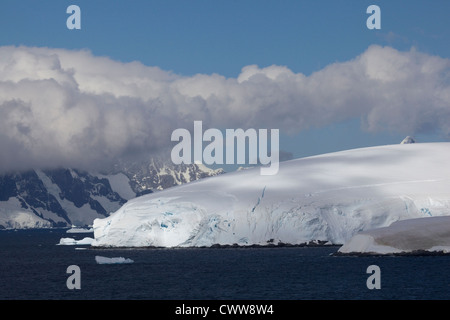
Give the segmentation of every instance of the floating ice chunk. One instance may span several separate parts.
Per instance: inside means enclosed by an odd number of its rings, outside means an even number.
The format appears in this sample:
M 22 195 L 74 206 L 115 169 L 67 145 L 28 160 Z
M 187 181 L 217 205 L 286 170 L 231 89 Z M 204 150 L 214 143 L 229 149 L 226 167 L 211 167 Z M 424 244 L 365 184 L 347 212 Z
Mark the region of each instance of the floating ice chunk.
M 72 228 L 67 230 L 66 233 L 93 233 L 93 229 L 92 227 L 88 228 L 85 228 L 72 226 Z
M 86 237 L 80 240 L 76 240 L 72 238 L 61 238 L 59 244 L 57 245 L 91 245 L 94 240 L 95 239 L 88 237 Z
M 96 256 L 95 259 L 98 264 L 126 264 L 135 262 L 131 259 L 122 257 L 115 257 L 111 258 L 100 256 Z

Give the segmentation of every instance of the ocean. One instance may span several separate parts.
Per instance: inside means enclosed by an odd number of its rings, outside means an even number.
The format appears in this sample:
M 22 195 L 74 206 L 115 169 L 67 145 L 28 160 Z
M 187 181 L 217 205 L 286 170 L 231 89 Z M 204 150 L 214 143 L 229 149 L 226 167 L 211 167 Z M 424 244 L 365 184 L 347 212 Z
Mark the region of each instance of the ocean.
M 0 300 L 7 300 L 304 300 L 448 300 L 450 296 L 450 256 L 345 257 L 331 255 L 338 250 L 338 246 L 308 247 L 238 248 L 114 249 L 92 249 L 88 246 L 69 246 L 57 245 L 62 237 L 81 239 L 93 234 L 69 234 L 61 230 L 48 230 L 0 231 Z M 379 289 L 369 289 L 367 283 L 372 274 L 367 272 L 368 266 L 379 266 Z M 134 263 L 120 264 L 97 264 L 95 256 L 131 259 Z M 78 266 L 78 278 L 80 289 L 69 289 L 67 282 L 74 274 L 68 270 L 68 266 Z

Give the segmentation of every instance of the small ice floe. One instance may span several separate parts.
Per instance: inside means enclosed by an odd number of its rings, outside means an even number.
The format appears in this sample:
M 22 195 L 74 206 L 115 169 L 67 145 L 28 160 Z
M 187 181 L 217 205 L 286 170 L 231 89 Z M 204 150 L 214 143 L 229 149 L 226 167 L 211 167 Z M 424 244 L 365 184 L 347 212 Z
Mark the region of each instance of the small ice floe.
M 76 240 L 72 238 L 61 238 L 59 244 L 57 245 L 91 245 L 94 240 L 95 239 L 88 237 L 86 237 L 80 240 Z
M 127 264 L 135 262 L 131 259 L 122 257 L 115 257 L 111 258 L 100 256 L 96 256 L 95 259 L 98 264 Z

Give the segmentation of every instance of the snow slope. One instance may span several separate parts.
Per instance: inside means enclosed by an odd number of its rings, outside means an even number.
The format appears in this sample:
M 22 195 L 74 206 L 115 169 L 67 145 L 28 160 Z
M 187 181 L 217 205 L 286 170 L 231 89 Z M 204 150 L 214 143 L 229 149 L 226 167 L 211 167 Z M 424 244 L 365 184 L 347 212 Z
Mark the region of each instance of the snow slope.
M 112 190 L 113 190 L 119 194 L 122 198 L 128 200 L 136 197 L 136 194 L 132 189 L 130 185 L 130 180 L 125 174 L 120 172 L 120 173 L 108 175 L 103 175 L 99 173 L 95 175 L 100 178 L 107 179 L 109 182 L 111 186 Z
M 341 254 L 391 254 L 423 252 L 431 252 L 450 253 L 450 216 L 442 216 L 440 217 L 434 217 L 411 219 L 395 222 L 388 227 L 374 229 L 359 233 L 353 237 L 337 251 Z
M 107 218 L 94 220 L 94 246 L 210 246 L 215 244 L 244 245 L 275 243 L 301 244 L 313 240 L 329 241 L 335 244 L 342 244 L 361 231 L 387 226 L 398 220 L 450 214 L 450 167 L 447 162 L 450 157 L 450 143 L 429 143 L 425 144 L 404 144 L 358 149 L 293 160 L 281 163 L 278 175 L 262 176 L 258 168 L 229 173 L 179 186 L 131 200 Z
M 53 226 L 52 223 L 36 215 L 32 212 L 21 207 L 21 204 L 17 198 L 10 198 L 9 200 L 2 202 L 2 206 L 0 206 L 0 224 L 1 228 L 8 229 L 40 228 L 49 228 Z

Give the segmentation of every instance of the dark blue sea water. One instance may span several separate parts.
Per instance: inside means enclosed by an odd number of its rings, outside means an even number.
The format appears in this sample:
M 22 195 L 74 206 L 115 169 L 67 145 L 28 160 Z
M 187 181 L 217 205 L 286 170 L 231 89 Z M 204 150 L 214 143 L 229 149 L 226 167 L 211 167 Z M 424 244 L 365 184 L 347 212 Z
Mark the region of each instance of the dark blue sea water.
M 101 300 L 122 299 L 193 300 L 230 299 L 249 300 L 352 299 L 450 299 L 450 256 L 397 257 L 351 257 L 331 256 L 339 247 L 220 248 L 111 250 L 76 249 L 88 246 L 57 246 L 61 237 L 73 237 L 79 239 L 93 234 L 66 234 L 64 230 L 30 230 L 26 231 L 0 231 L 0 299 L 54 299 L 58 300 L 75 299 Z M 381 271 L 381 289 L 368 289 L 365 282 L 369 276 L 366 272 L 369 265 L 378 265 Z M 80 269 L 81 289 L 68 289 L 65 282 L 71 274 L 66 272 L 69 265 L 77 265 Z M 108 265 L 96 263 L 95 256 L 122 257 L 134 260 L 133 264 L 120 264 Z

